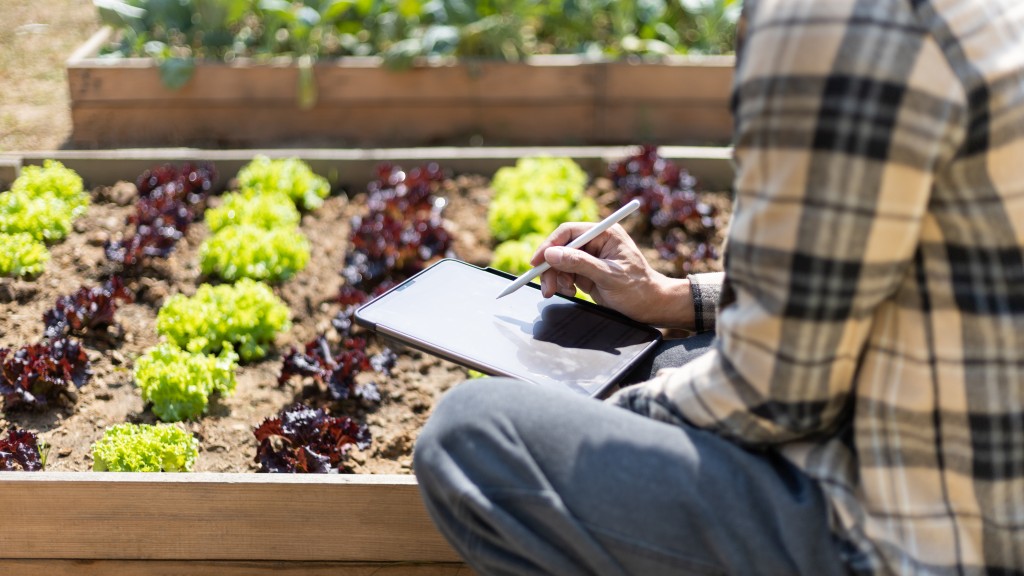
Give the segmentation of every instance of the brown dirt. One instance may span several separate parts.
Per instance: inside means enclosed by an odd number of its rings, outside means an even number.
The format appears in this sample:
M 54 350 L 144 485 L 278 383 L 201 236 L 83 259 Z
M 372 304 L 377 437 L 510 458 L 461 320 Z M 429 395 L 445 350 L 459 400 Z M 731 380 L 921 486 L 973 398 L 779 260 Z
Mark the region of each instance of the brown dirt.
M 320 333 L 331 333 L 330 321 L 340 308 L 334 301 L 342 282 L 339 272 L 343 262 L 351 217 L 363 207 L 363 195 L 330 197 L 322 207 L 304 216 L 301 226 L 311 243 L 312 257 L 308 268 L 274 290 L 292 309 L 293 329 L 278 338 L 275 352 L 263 360 L 240 367 L 235 394 L 214 400 L 207 415 L 186 425 L 201 441 L 196 471 L 239 472 L 256 470 L 253 428 L 295 400 L 326 407 L 334 414 L 347 414 L 369 423 L 374 443 L 366 452 L 352 451 L 347 467 L 354 473 L 410 473 L 412 445 L 439 395 L 468 376 L 464 368 L 414 351 L 402 351 L 392 379 L 378 379 L 383 398 L 379 406 L 367 410 L 354 401 L 332 405 L 311 381 L 292 380 L 283 386 L 276 385 L 282 358 L 291 346 L 300 346 Z M 0 412 L 0 429 L 13 425 L 35 431 L 49 447 L 47 469 L 55 471 L 91 470 L 90 448 L 108 425 L 124 422 L 155 423 L 156 419 L 143 403 L 130 372 L 135 358 L 159 341 L 155 328 L 155 316 L 165 298 L 176 293 L 193 294 L 202 280 L 198 266 L 198 248 L 210 230 L 198 221 L 168 260 L 154 260 L 143 276 L 129 283 L 137 302 L 120 307 L 116 316 L 124 332 L 112 329 L 102 334 L 88 334 L 82 340 L 91 360 L 94 376 L 78 393 L 77 401 L 42 412 Z M 42 339 L 44 311 L 52 307 L 59 296 L 71 293 L 83 285 L 94 286 L 115 270 L 102 253 L 104 241 L 126 234 L 125 216 L 133 209 L 134 185 L 121 183 L 114 187 L 93 190 L 93 201 L 87 213 L 75 223 L 75 232 L 51 249 L 52 259 L 45 272 L 33 280 L 0 278 L 0 347 L 19 347 Z M 489 194 L 486 177 L 460 176 L 446 183 L 445 225 L 454 237 L 456 257 L 483 266 L 490 260 L 492 243 L 485 221 Z M 606 205 L 613 200 L 607 181 L 599 180 L 591 192 Z M 724 222 L 729 205 L 724 195 L 708 194 L 706 199 L 720 206 Z M 646 248 L 649 259 L 666 273 L 675 273 L 654 251 Z M 704 266 L 714 270 L 715 262 Z

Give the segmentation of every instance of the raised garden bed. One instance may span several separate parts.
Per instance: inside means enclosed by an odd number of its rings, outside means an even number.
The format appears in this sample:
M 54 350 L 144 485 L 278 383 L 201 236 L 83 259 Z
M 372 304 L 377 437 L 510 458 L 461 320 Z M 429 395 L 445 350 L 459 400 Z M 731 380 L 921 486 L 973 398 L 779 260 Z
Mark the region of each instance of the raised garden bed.
M 363 191 L 375 165 L 385 160 L 410 168 L 434 160 L 454 175 L 443 187 L 448 203 L 445 214 L 459 258 L 486 265 L 491 253 L 485 218 L 489 198 L 488 179 L 495 169 L 528 155 L 572 156 L 593 175 L 600 175 L 608 161 L 625 155 L 624 148 L 553 149 L 495 150 L 277 151 L 135 150 L 129 159 L 110 153 L 58 152 L 8 158 L 10 166 L 32 165 L 51 157 L 80 172 L 92 192 L 93 203 L 68 239 L 52 247 L 50 267 L 36 280 L 0 280 L 1 347 L 36 341 L 42 333 L 41 314 L 57 297 L 103 275 L 102 243 L 122 230 L 128 203 L 123 180 L 132 180 L 146 167 L 189 159 L 215 162 L 221 176 L 229 176 L 256 154 L 297 155 L 323 174 L 333 174 L 336 194 L 303 218 L 302 229 L 313 242 L 313 259 L 308 268 L 276 290 L 291 308 L 295 327 L 278 341 L 276 355 L 241 368 L 237 393 L 218 401 L 207 416 L 186 426 L 202 440 L 197 473 L 173 475 L 89 473 L 88 449 L 104 426 L 122 421 L 153 422 L 153 416 L 140 400 L 128 367 L 135 355 L 158 340 L 152 324 L 156 308 L 169 294 L 194 291 L 200 277 L 195 262 L 196 249 L 208 231 L 196 223 L 168 260 L 156 263 L 133 286 L 139 300 L 117 311 L 124 335 L 102 334 L 83 339 L 96 373 L 73 404 L 42 413 L 3 414 L 3 421 L 40 432 L 51 447 L 47 473 L 0 473 L 4 495 L 25 509 L 1 524 L 8 535 L 0 571 L 24 574 L 150 573 L 255 574 L 302 569 L 301 574 L 454 574 L 464 568 L 427 519 L 408 467 L 415 436 L 439 394 L 466 377 L 466 370 L 421 354 L 401 354 L 395 376 L 380 384 L 385 400 L 377 409 L 348 405 L 369 423 L 375 439 L 371 451 L 353 452 L 347 466 L 354 474 L 323 476 L 255 475 L 253 427 L 291 401 L 315 399 L 317 391 L 297 379 L 280 388 L 276 382 L 285 348 L 308 341 L 327 328 L 334 313 L 350 217 L 360 209 Z M 728 150 L 691 151 L 693 161 L 668 148 L 662 154 L 690 170 L 706 190 L 725 190 Z M 601 202 L 610 202 L 608 183 L 597 183 L 590 192 Z M 713 202 L 727 210 L 728 198 L 711 193 Z
M 457 145 L 621 145 L 635 143 L 725 145 L 731 139 L 732 119 L 728 104 L 734 60 L 731 56 L 667 57 L 656 63 L 635 61 L 594 61 L 573 55 L 536 57 L 520 63 L 480 60 L 417 65 L 401 72 L 385 69 L 378 58 L 346 58 L 314 65 L 317 100 L 312 108 L 299 107 L 299 69 L 287 59 L 267 64 L 248 62 L 200 63 L 188 83 L 176 91 L 162 85 L 157 64 L 149 58 L 99 59 L 97 53 L 112 32 L 104 28 L 70 57 L 67 64 L 73 126 L 71 146 L 85 148 L 153 146 L 258 147 L 320 144 L 331 148 Z

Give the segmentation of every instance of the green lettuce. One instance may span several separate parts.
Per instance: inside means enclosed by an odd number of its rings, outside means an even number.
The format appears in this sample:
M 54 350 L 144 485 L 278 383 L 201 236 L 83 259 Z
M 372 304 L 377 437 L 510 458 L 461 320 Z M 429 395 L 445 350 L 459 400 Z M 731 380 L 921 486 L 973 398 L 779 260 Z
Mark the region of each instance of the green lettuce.
M 50 259 L 50 255 L 45 244 L 37 240 L 31 235 L 27 233 L 18 233 L 12 234 L 0 233 L 0 275 L 11 276 L 33 276 L 43 272 L 47 263 Z
M 283 193 L 307 210 L 318 208 L 330 192 L 330 185 L 327 179 L 314 173 L 308 165 L 298 158 L 272 159 L 258 154 L 254 159 L 242 168 L 236 175 L 239 189 L 260 193 Z
M 236 388 L 237 357 L 230 345 L 224 346 L 219 356 L 187 352 L 167 342 L 150 349 L 135 361 L 134 380 L 140 388 L 143 401 L 152 404 L 152 410 L 162 421 L 170 422 L 196 418 L 206 412 L 210 396 L 216 392 L 223 396 L 231 394 Z
M 214 275 L 231 282 L 244 278 L 276 282 L 287 280 L 306 267 L 310 258 L 310 247 L 308 241 L 298 228 L 286 228 L 266 229 L 252 225 L 236 225 L 223 228 L 202 243 L 200 250 L 200 263 L 203 274 Z
M 82 179 L 73 171 L 54 161 L 46 160 L 43 167 L 31 166 L 24 167 L 8 192 L 0 193 L 0 233 L 12 234 L 26 233 L 41 242 L 55 242 L 63 239 L 71 232 L 74 219 L 83 214 L 89 203 L 89 196 L 84 192 Z
M 269 230 L 277 228 L 293 228 L 299 225 L 301 216 L 294 203 L 288 196 L 282 193 L 258 193 L 251 190 L 223 194 L 221 206 L 206 211 L 204 218 L 213 233 L 217 232 L 229 226 L 244 225 L 252 225 Z
M 530 261 L 538 246 L 545 240 L 546 236 L 541 234 L 532 233 L 517 239 L 507 240 L 495 247 L 490 264 L 491 267 L 508 272 L 517 276 L 524 273 L 532 268 Z
M 93 471 L 131 472 L 190 472 L 198 456 L 198 442 L 194 436 L 178 426 L 167 424 L 154 425 L 125 423 L 112 426 L 106 429 L 102 438 L 92 445 Z
M 520 238 L 528 234 L 548 235 L 563 221 L 597 221 L 598 209 L 596 202 L 585 194 L 587 179 L 586 173 L 571 158 L 529 157 L 520 159 L 515 166 L 499 168 L 490 183 L 494 193 L 488 212 L 488 223 L 493 236 L 499 241 Z
M 15 193 L 23 193 L 31 197 L 37 198 L 47 196 L 52 196 L 66 203 L 76 217 L 82 213 L 89 203 L 89 196 L 84 190 L 83 180 L 76 172 L 65 167 L 62 163 L 52 160 L 44 160 L 43 166 L 27 166 L 21 169 L 20 173 L 12 185 L 11 191 Z
M 180 347 L 195 353 L 218 353 L 226 342 L 230 343 L 244 361 L 262 358 L 278 333 L 291 328 L 290 312 L 286 304 L 277 297 L 268 285 L 244 277 L 233 285 L 201 285 L 193 297 L 180 294 L 170 297 L 157 314 L 157 332 Z

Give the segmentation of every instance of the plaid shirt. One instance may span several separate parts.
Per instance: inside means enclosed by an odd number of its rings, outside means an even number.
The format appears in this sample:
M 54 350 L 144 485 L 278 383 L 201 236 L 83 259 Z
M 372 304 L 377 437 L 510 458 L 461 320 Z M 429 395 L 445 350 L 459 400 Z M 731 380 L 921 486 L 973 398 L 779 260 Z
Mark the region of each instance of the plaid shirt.
M 820 483 L 833 509 L 832 520 L 846 562 L 856 574 L 1024 574 L 1024 2 L 1020 0 L 745 0 L 748 31 L 739 53 L 734 94 L 736 201 L 724 264 L 725 278 L 717 321 L 718 345 L 698 360 L 619 393 L 611 400 L 657 419 L 700 426 L 754 448 L 777 450 Z

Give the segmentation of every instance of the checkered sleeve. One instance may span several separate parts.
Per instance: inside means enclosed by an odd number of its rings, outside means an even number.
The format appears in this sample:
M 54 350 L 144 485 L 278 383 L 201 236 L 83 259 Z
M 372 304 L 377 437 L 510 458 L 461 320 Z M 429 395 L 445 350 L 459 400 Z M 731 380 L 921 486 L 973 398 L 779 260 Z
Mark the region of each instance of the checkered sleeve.
M 690 290 L 695 312 L 695 331 L 699 333 L 715 330 L 717 311 L 724 274 L 720 272 L 711 273 L 691 274 L 687 276 L 690 284 Z
M 734 90 L 736 176 L 734 183 L 735 204 L 724 263 L 726 294 L 717 318 L 717 348 L 682 368 L 663 371 L 653 380 L 622 391 L 611 401 L 658 419 L 701 426 L 748 445 L 780 444 L 833 429 L 852 393 L 854 379 L 876 309 L 895 292 L 912 262 L 933 182 L 932 169 L 954 152 L 958 111 L 962 109 L 964 94 L 950 81 L 949 67 L 935 44 L 917 23 L 908 3 L 800 0 L 746 0 L 747 33 L 738 62 Z

